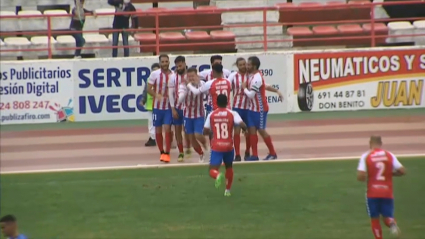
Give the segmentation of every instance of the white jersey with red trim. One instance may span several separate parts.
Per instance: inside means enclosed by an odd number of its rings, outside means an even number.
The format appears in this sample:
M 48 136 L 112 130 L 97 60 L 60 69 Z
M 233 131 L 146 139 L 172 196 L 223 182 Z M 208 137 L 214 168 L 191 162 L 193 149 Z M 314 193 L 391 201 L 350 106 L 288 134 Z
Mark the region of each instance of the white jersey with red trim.
M 204 117 L 205 114 L 204 109 L 204 105 L 203 100 L 205 96 L 206 95 L 202 93 L 197 95 L 193 93 L 189 90 L 185 84 L 180 84 L 179 89 L 179 96 L 178 101 L 184 102 L 185 107 L 184 108 L 184 117 L 187 118 L 193 118 L 191 119 Z M 200 81 L 198 85 L 194 85 L 197 89 L 201 88 L 205 83 L 204 81 Z
M 233 102 L 232 106 L 233 108 L 242 109 L 248 109 L 249 103 L 249 101 L 246 96 L 242 87 L 243 82 L 244 83 L 248 83 L 248 74 L 242 74 L 238 72 L 232 72 L 228 78 L 232 85 L 233 91 Z
M 168 95 L 168 85 L 170 81 L 170 79 L 174 78 L 174 73 L 171 71 L 168 72 L 168 74 L 161 71 L 161 69 L 152 72 L 148 80 L 148 84 L 149 84 L 153 85 L 153 89 L 156 94 L 161 94 L 163 99 L 159 99 L 154 97 L 153 100 L 153 109 L 165 110 L 170 109 L 170 105 Z
M 260 72 L 258 72 L 252 75 L 251 74 L 248 85 L 248 90 L 255 92 L 254 97 L 250 98 L 249 96 L 249 110 L 257 112 L 268 112 L 269 110 L 266 93 L 266 86 L 265 81 L 263 77 Z
M 175 106 L 174 104 L 175 109 L 182 110 L 184 109 L 184 102 L 180 102 L 177 100 L 179 97 L 179 86 L 187 79 L 186 74 L 182 75 L 180 75 L 177 73 L 175 73 L 173 78 L 171 79 L 170 80 L 168 86 L 169 88 L 173 89 L 175 102 Z
M 212 69 L 208 69 L 198 73 L 200 79 L 206 82 L 210 81 L 214 79 L 213 74 L 213 73 Z M 223 69 L 223 78 L 225 78 L 227 79 L 231 73 L 232 72 L 226 69 Z M 207 98 L 207 105 L 211 107 L 212 109 L 213 103 L 211 95 L 208 95 Z

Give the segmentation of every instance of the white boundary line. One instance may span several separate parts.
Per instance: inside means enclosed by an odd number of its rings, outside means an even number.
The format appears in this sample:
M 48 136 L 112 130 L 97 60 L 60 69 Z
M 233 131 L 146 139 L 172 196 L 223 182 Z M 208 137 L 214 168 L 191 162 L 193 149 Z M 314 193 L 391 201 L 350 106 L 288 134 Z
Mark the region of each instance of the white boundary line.
M 74 168 L 35 170 L 12 171 L 6 172 L 0 172 L 1 175 L 18 174 L 48 173 L 69 172 L 97 171 L 121 170 L 132 169 L 141 169 L 156 168 L 179 167 L 187 167 L 207 165 L 207 163 L 182 163 L 180 164 L 142 164 L 126 166 L 119 166 L 97 167 Z M 349 160 L 354 160 L 360 158 L 357 156 L 351 156 L 349 157 L 333 157 L 311 158 L 285 159 L 279 159 L 267 161 L 248 161 L 236 162 L 236 164 L 271 163 L 297 162 L 318 161 L 326 161 Z M 402 158 L 410 158 L 425 157 L 425 154 L 403 154 L 401 155 L 397 155 L 397 157 Z

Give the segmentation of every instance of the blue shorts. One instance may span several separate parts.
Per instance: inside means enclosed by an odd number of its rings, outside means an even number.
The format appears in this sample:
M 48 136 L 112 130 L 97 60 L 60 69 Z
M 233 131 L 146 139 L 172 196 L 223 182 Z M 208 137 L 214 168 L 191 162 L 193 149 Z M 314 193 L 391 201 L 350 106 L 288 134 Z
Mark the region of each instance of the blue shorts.
M 267 116 L 268 112 L 257 112 L 248 110 L 247 115 L 247 123 L 246 121 L 247 127 L 254 127 L 257 129 L 264 129 L 266 128 L 267 120 Z
M 173 120 L 171 110 L 165 110 L 153 109 L 152 114 L 153 126 L 156 127 L 160 127 L 164 125 L 171 125 Z
M 173 121 L 172 124 L 178 126 L 183 125 L 184 121 L 183 110 L 176 109 L 179 118 L 178 119 L 174 119 L 173 117 Z
M 204 118 L 202 117 L 198 118 L 185 118 L 184 121 L 184 127 L 186 134 L 203 134 L 204 122 Z
M 234 159 L 234 150 L 233 150 L 226 152 L 219 152 L 212 150 L 211 149 L 210 161 L 210 165 L 217 166 L 221 165 L 222 163 L 222 162 L 226 164 L 232 163 Z
M 233 111 L 237 112 L 240 116 L 245 124 L 247 124 L 248 120 L 248 114 L 249 110 L 236 108 L 233 108 Z
M 394 214 L 394 200 L 390 198 L 367 198 L 366 204 L 369 217 L 373 218 L 377 218 L 381 215 L 386 218 L 393 218 Z

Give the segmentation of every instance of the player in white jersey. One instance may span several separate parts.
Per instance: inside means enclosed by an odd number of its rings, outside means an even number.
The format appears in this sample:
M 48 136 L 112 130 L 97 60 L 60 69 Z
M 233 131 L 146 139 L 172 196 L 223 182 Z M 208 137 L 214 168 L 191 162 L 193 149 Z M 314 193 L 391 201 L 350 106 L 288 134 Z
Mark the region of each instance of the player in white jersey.
M 183 161 L 185 156 L 183 150 L 183 129 L 184 117 L 183 112 L 185 107 L 184 102 L 178 102 L 179 93 L 178 95 L 179 86 L 187 81 L 185 57 L 183 56 L 179 56 L 174 60 L 175 66 L 176 64 L 175 77 L 168 83 L 168 94 L 170 101 L 171 108 L 173 119 L 173 123 L 175 130 L 175 135 L 179 152 L 178 161 L 181 162 Z M 186 136 L 186 147 L 190 149 L 190 141 Z M 186 150 L 189 155 L 190 155 L 190 150 Z
M 152 72 L 148 80 L 148 93 L 154 97 L 153 102 L 153 112 L 152 116 L 156 134 L 156 142 L 161 155 L 160 160 L 161 161 L 166 163 L 170 162 L 170 152 L 172 137 L 171 129 L 172 119 L 172 115 L 170 109 L 170 105 L 168 95 L 168 84 L 170 79 L 174 78 L 174 74 L 169 68 L 169 59 L 168 55 L 160 55 L 159 58 L 161 69 Z M 166 147 L 164 151 L 163 144 L 163 139 L 162 130 L 164 126 L 165 134 Z
M 248 121 L 248 116 L 250 101 L 247 97 L 242 86 L 244 84 L 248 84 L 249 76 L 247 72 L 246 64 L 246 60 L 243 58 L 237 58 L 235 65 L 238 67 L 238 71 L 231 73 L 228 79 L 231 81 L 233 89 L 233 97 L 232 110 L 238 112 L 242 119 L 246 124 Z M 234 139 L 235 157 L 235 161 L 241 161 L 240 150 L 240 134 L 241 130 L 239 126 L 235 126 Z M 248 132 L 245 133 L 246 147 L 244 159 L 248 159 L 250 156 L 250 138 Z M 283 97 L 281 92 L 269 85 L 266 85 L 266 91 L 274 92 L 279 95 L 282 100 Z
M 199 73 L 199 75 L 200 79 L 206 82 L 214 79 L 215 78 L 213 75 L 212 66 L 211 69 L 205 70 Z M 212 111 L 213 101 L 211 95 L 208 95 L 206 101 L 207 101 L 205 107 L 206 115 L 207 115 Z M 215 64 L 222 64 L 222 59 L 224 58 L 220 55 L 212 55 L 210 59 L 211 66 Z M 231 73 L 232 72 L 226 69 L 223 69 L 223 73 L 222 77 L 224 78 L 228 78 L 228 77 Z
M 195 94 L 190 91 L 185 84 L 181 84 L 179 88 L 179 102 L 184 102 L 185 106 L 184 113 L 184 125 L 185 131 L 192 144 L 195 151 L 199 154 L 200 158 L 200 162 L 204 162 L 204 153 L 200 145 L 201 144 L 205 151 L 207 148 L 207 143 L 205 138 L 203 134 L 204 116 L 205 115 L 203 102 L 204 94 Z M 200 88 L 206 83 L 200 80 L 197 74 L 198 73 L 196 68 L 189 68 L 187 72 L 188 83 L 194 84 L 197 88 Z

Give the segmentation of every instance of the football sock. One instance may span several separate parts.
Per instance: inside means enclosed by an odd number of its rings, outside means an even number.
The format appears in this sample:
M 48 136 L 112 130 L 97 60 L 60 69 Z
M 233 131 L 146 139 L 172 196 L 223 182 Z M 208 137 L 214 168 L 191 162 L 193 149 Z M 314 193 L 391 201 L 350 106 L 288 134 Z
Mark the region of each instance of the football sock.
M 156 133 L 156 140 L 157 146 L 160 152 L 163 152 L 164 151 L 163 144 L 163 137 L 162 133 Z
M 247 134 L 245 138 L 246 142 L 246 148 L 245 152 L 248 152 L 249 154 L 251 146 L 250 140 L 250 136 L 248 135 Z
M 267 136 L 269 137 L 264 138 L 264 141 L 267 147 L 268 147 L 269 153 L 269 154 L 273 155 L 277 155 L 276 154 L 273 143 L 272 142 L 271 136 Z
M 166 150 L 164 151 L 169 152 L 170 152 L 172 139 L 172 134 L 173 136 L 172 132 L 166 132 L 165 135 Z M 162 135 L 161 136 L 162 138 Z
M 195 152 L 196 152 L 200 155 L 204 154 L 203 153 L 203 152 L 202 148 L 198 145 L 197 147 L 194 147 Z
M 230 190 L 232 185 L 233 179 L 233 174 L 234 176 L 233 169 L 234 168 L 227 168 L 226 171 L 225 175 L 226 179 L 226 189 L 229 190 Z
M 185 136 L 185 140 L 186 146 L 185 146 L 188 150 L 191 146 L 191 144 L 189 136 L 187 136 L 186 138 Z
M 257 156 L 258 158 L 258 135 L 256 134 L 251 134 L 250 136 L 250 140 L 252 151 L 252 156 Z
M 216 179 L 219 174 L 219 171 L 215 169 L 210 169 L 209 173 L 211 178 Z
M 386 226 L 389 227 L 390 227 L 394 224 L 396 224 L 396 223 L 395 219 L 391 218 L 384 218 L 383 220 Z
M 178 143 L 177 146 L 179 150 L 179 153 L 182 154 L 183 154 L 184 150 L 183 152 L 183 144 L 182 143 Z
M 382 239 L 382 229 L 380 223 L 379 218 L 375 218 L 371 219 L 371 225 L 372 231 L 374 235 L 375 239 Z
M 240 136 L 239 134 L 235 134 L 234 137 L 234 145 L 235 153 L 236 155 L 240 155 Z

